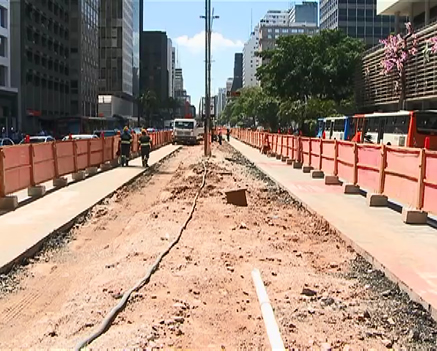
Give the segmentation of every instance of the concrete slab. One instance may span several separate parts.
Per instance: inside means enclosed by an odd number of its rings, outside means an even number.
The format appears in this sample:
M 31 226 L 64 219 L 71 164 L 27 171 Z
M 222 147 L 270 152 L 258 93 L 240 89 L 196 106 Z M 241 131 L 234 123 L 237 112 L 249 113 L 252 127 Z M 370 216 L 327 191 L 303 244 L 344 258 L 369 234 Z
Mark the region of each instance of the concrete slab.
M 138 158 L 131 161 L 129 167 L 117 168 L 109 172 L 102 172 L 84 181 L 75 183 L 46 195 L 38 200 L 15 210 L 0 216 L 0 274 L 5 272 L 12 268 L 13 264 L 20 261 L 25 257 L 31 257 L 40 247 L 43 242 L 53 233 L 72 224 L 73 220 L 119 188 L 146 171 L 141 165 L 141 160 Z M 153 165 L 177 150 L 180 146 L 169 145 L 152 152 L 148 164 Z
M 342 187 L 325 185 L 323 180 L 312 179 L 298 170 L 294 170 L 280 162 L 273 159 L 269 159 L 260 154 L 256 150 L 233 139 L 230 143 L 262 171 L 287 190 L 310 211 L 318 214 L 325 219 L 338 231 L 340 236 L 359 253 L 368 260 L 378 269 L 382 269 L 389 278 L 397 282 L 410 296 L 414 300 L 420 303 L 437 319 L 437 266 L 434 261 L 437 256 L 437 231 L 430 226 L 424 225 L 411 226 L 403 223 L 401 215 L 387 207 L 368 207 L 364 196 L 346 196 Z

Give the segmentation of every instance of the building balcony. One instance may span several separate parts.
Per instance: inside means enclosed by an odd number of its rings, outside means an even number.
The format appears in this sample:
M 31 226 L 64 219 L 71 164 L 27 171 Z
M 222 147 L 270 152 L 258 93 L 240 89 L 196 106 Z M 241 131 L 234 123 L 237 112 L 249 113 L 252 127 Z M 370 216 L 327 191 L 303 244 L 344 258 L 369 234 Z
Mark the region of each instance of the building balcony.
M 366 52 L 363 56 L 361 65 L 357 68 L 355 91 L 357 104 L 362 110 L 371 109 L 382 109 L 399 101 L 399 94 L 395 88 L 398 74 L 395 70 L 388 75 L 381 74 L 382 70 L 381 63 L 385 56 L 383 46 L 381 45 Z M 417 54 L 411 57 L 405 66 L 406 74 L 406 101 L 408 106 L 416 106 L 421 103 L 426 102 L 432 102 L 432 105 L 437 105 L 437 54 L 429 53 L 429 60 L 426 60 L 424 51 L 427 45 L 427 41 L 431 38 L 437 36 L 437 23 L 432 24 L 416 32 L 418 40 Z M 408 43 L 411 47 L 411 38 Z M 432 44 L 428 44 L 431 49 Z

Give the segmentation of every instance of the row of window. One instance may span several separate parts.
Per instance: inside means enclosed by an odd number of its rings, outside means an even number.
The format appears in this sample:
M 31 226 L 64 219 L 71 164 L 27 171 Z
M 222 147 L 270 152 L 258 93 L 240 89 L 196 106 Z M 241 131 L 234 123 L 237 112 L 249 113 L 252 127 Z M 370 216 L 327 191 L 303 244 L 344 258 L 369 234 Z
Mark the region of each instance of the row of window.
M 66 82 L 59 82 L 57 81 L 53 78 L 48 78 L 40 77 L 29 72 L 26 76 L 26 82 L 27 84 L 31 84 L 36 87 L 39 87 L 46 88 L 49 90 L 58 91 L 62 93 L 69 93 L 70 87 L 69 89 L 69 84 Z
M 52 10 L 51 12 L 59 19 L 59 22 L 54 20 L 46 15 L 47 14 L 42 13 L 36 8 L 29 4 L 27 4 L 25 13 L 27 21 L 33 24 L 40 25 L 44 28 L 47 28 L 50 32 L 63 38 L 68 39 L 68 31 L 67 26 L 69 21 L 69 17 L 68 12 L 63 10 L 59 7 L 55 5 L 56 11 Z
M 35 29 L 29 26 L 26 31 L 28 41 L 36 45 L 41 46 L 48 49 L 49 52 L 56 54 L 67 59 L 69 55 L 69 51 L 68 47 L 61 43 L 43 34 L 41 34 Z
M 48 58 L 37 53 L 33 53 L 32 51 L 28 50 L 27 49 L 26 55 L 27 61 L 36 65 L 39 65 L 47 69 L 57 73 L 63 74 L 67 76 L 68 76 L 69 72 L 69 69 L 66 63 L 63 63 L 56 60 L 51 59 L 53 58 Z

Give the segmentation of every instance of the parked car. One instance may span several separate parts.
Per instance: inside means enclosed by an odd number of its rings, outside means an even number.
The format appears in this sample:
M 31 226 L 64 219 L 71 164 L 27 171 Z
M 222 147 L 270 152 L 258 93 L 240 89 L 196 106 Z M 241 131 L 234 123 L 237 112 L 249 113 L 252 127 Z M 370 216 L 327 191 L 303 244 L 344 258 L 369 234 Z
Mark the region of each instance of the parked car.
M 14 143 L 11 139 L 7 138 L 0 138 L 0 147 L 5 146 L 10 146 L 14 145 Z
M 51 136 L 31 136 L 30 138 L 30 142 L 31 144 L 38 143 L 52 142 L 56 140 Z M 18 144 L 23 144 L 25 143 L 25 139 L 24 139 Z
M 94 139 L 98 139 L 98 136 L 94 134 L 80 134 L 76 135 L 71 135 L 71 139 L 74 140 Z M 62 141 L 66 141 L 70 140 L 70 136 L 68 135 L 63 138 Z

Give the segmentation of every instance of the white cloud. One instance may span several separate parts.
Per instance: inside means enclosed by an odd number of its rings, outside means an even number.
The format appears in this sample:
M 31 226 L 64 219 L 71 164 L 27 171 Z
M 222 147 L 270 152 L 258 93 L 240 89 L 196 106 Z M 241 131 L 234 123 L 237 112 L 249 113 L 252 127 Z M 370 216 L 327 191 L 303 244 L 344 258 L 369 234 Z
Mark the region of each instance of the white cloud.
M 243 49 L 244 43 L 240 40 L 234 40 L 226 38 L 221 34 L 213 31 L 211 41 L 211 48 L 213 52 L 222 51 L 228 49 Z M 176 43 L 180 46 L 185 47 L 194 53 L 204 52 L 205 42 L 205 31 L 196 34 L 191 38 L 185 35 L 180 37 L 176 38 Z

